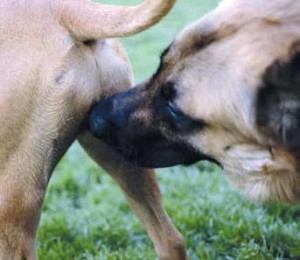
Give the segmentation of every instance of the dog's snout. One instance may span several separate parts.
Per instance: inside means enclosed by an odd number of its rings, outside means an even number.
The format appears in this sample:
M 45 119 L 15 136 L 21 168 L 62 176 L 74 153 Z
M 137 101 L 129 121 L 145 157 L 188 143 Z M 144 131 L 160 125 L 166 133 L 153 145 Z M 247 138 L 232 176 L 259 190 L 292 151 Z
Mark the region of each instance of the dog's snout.
M 99 137 L 103 137 L 106 133 L 110 131 L 114 124 L 112 118 L 113 120 L 112 115 L 114 110 L 113 107 L 114 107 L 113 102 L 111 99 L 106 99 L 99 103 L 92 109 L 89 120 L 90 131 L 96 136 Z
M 112 132 L 120 134 L 124 130 L 126 133 L 126 128 L 132 116 L 138 108 L 141 102 L 138 93 L 138 88 L 134 88 L 129 90 L 115 95 L 105 99 L 98 103 L 92 110 L 89 117 L 89 124 L 90 130 L 95 136 L 106 139 L 107 136 L 111 137 Z
M 107 124 L 106 120 L 101 117 L 97 116 L 97 113 L 93 112 L 92 112 L 89 123 L 90 127 L 90 130 L 95 136 L 100 137 L 101 137 L 107 128 Z
M 97 110 L 99 109 L 95 108 L 91 113 L 89 122 L 90 130 L 94 135 L 98 137 L 102 137 L 107 130 L 108 130 L 109 126 L 107 119 L 105 116 L 107 114 L 103 113 L 100 113 L 102 112 Z

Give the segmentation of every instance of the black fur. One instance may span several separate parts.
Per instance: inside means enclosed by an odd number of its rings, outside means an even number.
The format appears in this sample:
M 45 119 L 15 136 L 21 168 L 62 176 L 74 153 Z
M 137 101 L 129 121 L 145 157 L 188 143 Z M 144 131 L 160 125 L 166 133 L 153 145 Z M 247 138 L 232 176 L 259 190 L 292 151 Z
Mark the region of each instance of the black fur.
M 206 125 L 203 122 L 189 117 L 180 111 L 172 102 L 175 94 L 175 90 L 170 83 L 165 86 L 167 89 L 166 93 L 158 92 L 156 96 L 148 103 L 148 107 L 153 115 L 151 119 L 140 116 L 139 112 L 146 108 L 149 97 L 143 88 L 147 86 L 133 88 L 129 90 L 115 95 L 106 99 L 99 103 L 92 109 L 89 120 L 90 124 L 90 130 L 96 137 L 100 138 L 122 154 L 124 158 L 143 167 L 156 168 L 167 167 L 179 164 L 191 164 L 197 161 L 205 159 L 211 159 L 197 151 L 176 137 L 201 129 Z M 173 138 L 167 138 L 170 134 Z
M 256 122 L 259 130 L 265 135 L 273 140 L 277 144 L 285 147 L 291 150 L 299 150 L 300 146 L 300 64 L 300 53 L 298 52 L 287 62 L 283 62 L 277 61 L 268 68 L 263 78 L 263 87 L 259 90 L 257 98 Z
M 152 79 L 154 79 L 160 74 L 163 69 L 163 60 L 164 58 L 168 53 L 173 43 L 169 45 L 162 53 L 160 57 L 160 63 L 158 68 L 154 74 L 153 73 Z

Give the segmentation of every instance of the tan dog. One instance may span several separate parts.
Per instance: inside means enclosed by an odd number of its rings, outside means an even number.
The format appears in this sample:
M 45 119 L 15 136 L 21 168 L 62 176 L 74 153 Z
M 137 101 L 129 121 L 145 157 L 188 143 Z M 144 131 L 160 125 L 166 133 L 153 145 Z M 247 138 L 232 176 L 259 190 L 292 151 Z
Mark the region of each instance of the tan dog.
M 122 47 L 117 40 L 105 40 L 104 38 L 131 35 L 143 30 L 158 22 L 171 8 L 176 0 L 147 0 L 135 7 L 116 7 L 91 3 L 84 0 L 0 0 L 0 143 L 0 260 L 36 259 L 36 253 L 34 248 L 35 238 L 46 188 L 54 167 L 71 144 L 78 137 L 81 144 L 94 159 L 109 172 L 121 187 L 132 207 L 149 233 L 161 258 L 172 259 L 184 259 L 186 256 L 184 243 L 180 235 L 173 226 L 163 209 L 154 171 L 141 169 L 128 163 L 119 171 L 120 158 L 109 148 L 86 132 L 82 122 L 94 102 L 106 96 L 131 86 L 133 77 L 130 64 Z
M 204 159 L 216 161 L 223 166 L 230 178 L 240 189 L 248 197 L 262 201 L 269 200 L 283 200 L 289 202 L 296 202 L 300 200 L 300 173 L 299 168 L 300 132 L 300 1 L 282 0 L 273 1 L 255 0 L 224 0 L 218 8 L 202 20 L 191 25 L 181 32 L 175 40 L 163 53 L 159 69 L 151 78 L 134 89 L 114 96 L 100 103 L 92 112 L 90 122 L 93 133 L 110 144 L 129 160 L 145 167 L 161 167 L 191 163 Z

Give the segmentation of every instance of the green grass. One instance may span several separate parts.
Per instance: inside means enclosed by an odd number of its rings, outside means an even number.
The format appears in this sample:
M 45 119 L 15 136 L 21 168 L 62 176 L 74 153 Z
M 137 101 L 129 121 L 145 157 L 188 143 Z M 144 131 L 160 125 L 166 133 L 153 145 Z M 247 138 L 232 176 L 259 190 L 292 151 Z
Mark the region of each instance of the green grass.
M 179 167 L 158 171 L 158 175 L 166 209 L 176 225 L 186 239 L 191 259 L 300 259 L 300 207 L 275 204 L 262 205 L 250 203 L 236 192 L 228 182 L 219 168 L 207 163 L 202 163 L 189 168 Z M 117 185 L 87 157 L 77 143 L 69 151 L 57 168 L 53 176 L 48 190 L 38 235 L 38 252 L 41 260 L 74 259 L 106 259 L 113 260 L 126 259 L 130 260 L 141 259 L 157 259 L 152 244 L 145 231 L 127 204 Z M 158 25 L 143 34 L 123 40 L 133 64 L 137 78 L 141 80 L 153 73 L 158 63 L 159 54 L 169 44 L 180 29 L 190 22 L 196 19 L 215 5 L 217 1 L 212 1 L 179 0 L 173 12 Z M 107 1 L 107 3 L 136 3 L 140 1 Z

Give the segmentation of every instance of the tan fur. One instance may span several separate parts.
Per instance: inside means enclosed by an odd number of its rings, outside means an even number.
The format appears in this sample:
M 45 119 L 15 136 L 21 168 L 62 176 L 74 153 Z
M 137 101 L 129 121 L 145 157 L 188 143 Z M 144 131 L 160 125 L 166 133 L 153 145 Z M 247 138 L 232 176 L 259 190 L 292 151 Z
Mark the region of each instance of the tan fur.
M 135 34 L 142 31 L 160 20 L 168 13 L 175 3 L 175 0 L 144 0 L 140 5 L 128 7 L 112 6 L 93 3 L 81 0 L 51 0 L 52 7 L 59 16 L 60 20 L 64 25 L 76 39 L 85 40 L 96 39 L 104 37 L 121 37 Z
M 65 8 L 67 2 L 74 3 L 80 9 L 80 3 L 87 4 L 83 1 L 27 0 L 18 1 L 10 0 L 1 0 L 0 6 L 0 172 L 0 259 L 37 259 L 34 247 L 36 233 L 46 188 L 54 167 L 84 127 L 82 123 L 92 104 L 101 98 L 131 86 L 133 78 L 131 67 L 126 54 L 117 39 L 94 41 L 90 47 L 72 36 L 74 32 L 63 26 L 60 19 L 63 12 L 56 13 L 59 3 L 63 2 Z M 118 182 L 151 236 L 160 255 L 169 259 L 183 259 L 186 255 L 182 238 L 168 218 L 162 207 L 154 172 L 147 171 L 128 164 L 120 165 L 120 160 L 106 147 L 102 146 L 90 136 L 81 133 L 80 141 L 99 164 L 103 165 Z M 149 14 L 160 18 L 171 8 L 164 5 L 164 13 L 158 14 L 152 13 L 159 10 L 158 1 L 147 1 L 146 6 L 156 6 Z M 138 187 L 134 187 L 133 174 L 142 180 Z M 106 23 L 96 25 L 107 30 Z M 101 31 L 96 35 L 91 39 L 101 38 Z M 143 23 L 142 28 L 147 28 Z
M 185 29 L 178 35 L 164 59 L 162 72 L 159 78 L 160 82 L 170 81 L 175 83 L 179 94 L 174 102 L 185 114 L 193 118 L 204 120 L 208 125 L 205 130 L 187 137 L 191 145 L 203 153 L 211 156 L 220 162 L 236 186 L 248 197 L 262 201 L 269 200 L 283 200 L 289 202 L 297 202 L 300 198 L 300 176 L 298 158 L 258 132 L 254 122 L 255 110 L 255 97 L 262 83 L 262 76 L 268 67 L 277 60 L 288 60 L 291 55 L 291 49 L 300 38 L 300 2 L 287 0 L 271 1 L 224 0 L 215 11 Z M 200 49 L 193 49 L 202 38 L 209 36 L 214 39 Z
M 300 54 L 299 50 L 300 30 L 300 1 L 286 0 L 271 1 L 257 0 L 224 0 L 215 11 L 183 30 L 169 47 L 162 53 L 160 67 L 151 78 L 140 84 L 133 90 L 114 95 L 103 102 L 99 102 L 90 113 L 90 128 L 93 133 L 107 142 L 129 160 L 145 167 L 166 167 L 181 164 L 188 164 L 207 159 L 219 163 L 234 184 L 246 196 L 254 200 L 264 201 L 271 200 L 292 203 L 300 201 L 300 175 L 299 162 L 300 140 L 298 133 L 300 126 L 300 93 L 299 88 Z

